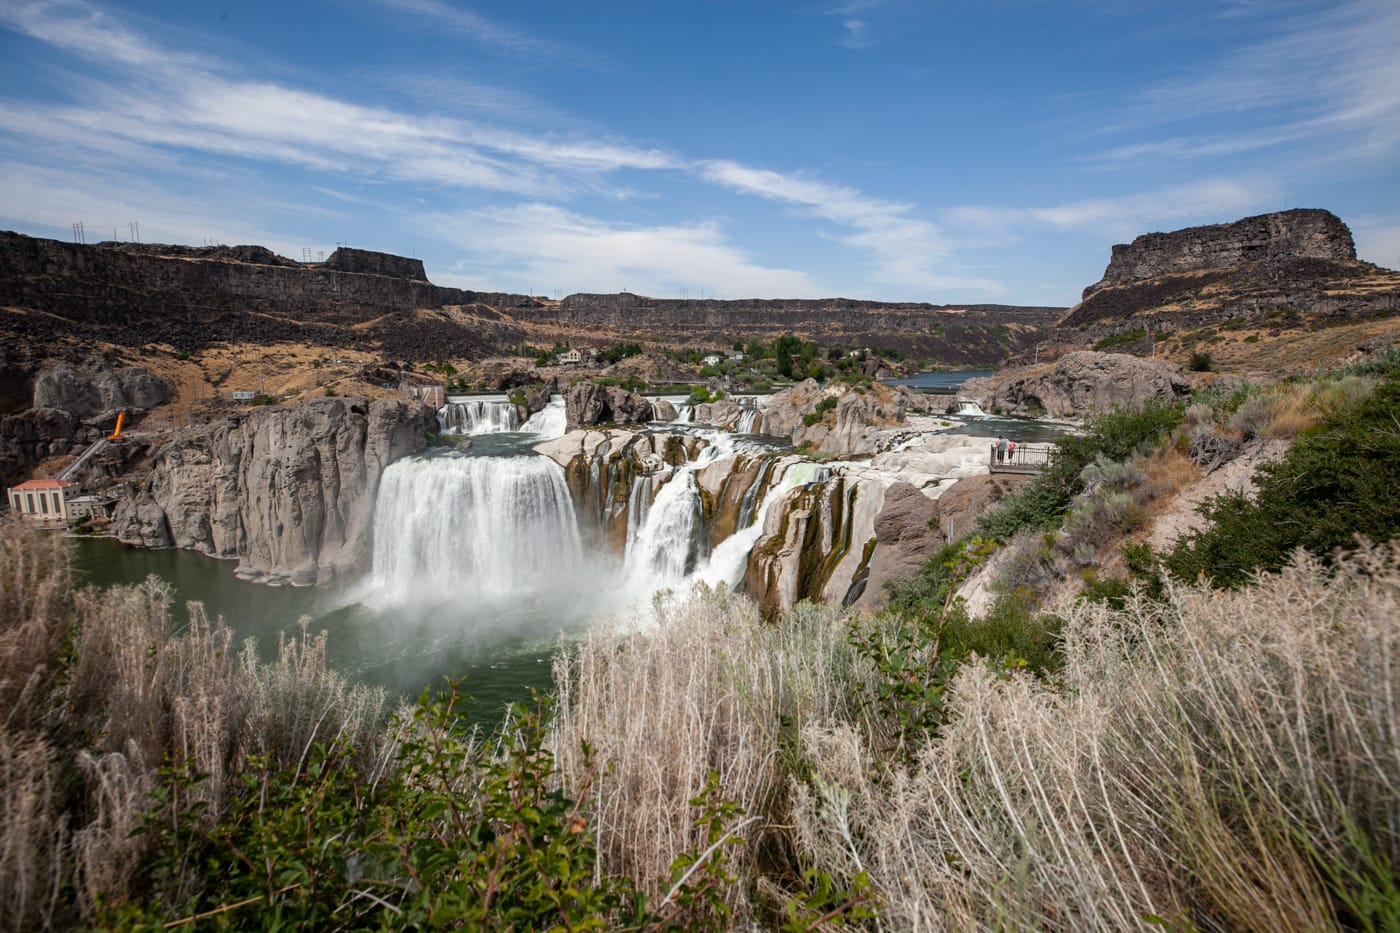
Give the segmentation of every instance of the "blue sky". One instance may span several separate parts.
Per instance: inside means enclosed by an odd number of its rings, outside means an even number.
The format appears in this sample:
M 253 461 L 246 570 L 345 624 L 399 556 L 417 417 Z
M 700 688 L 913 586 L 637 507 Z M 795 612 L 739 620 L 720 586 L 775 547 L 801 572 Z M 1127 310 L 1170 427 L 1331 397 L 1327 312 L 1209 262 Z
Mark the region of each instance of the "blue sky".
M 145 242 L 264 244 L 292 258 L 331 252 L 339 243 L 420 257 L 438 284 L 549 295 L 624 289 L 664 297 L 854 297 L 893 300 L 1069 305 L 1103 272 L 1111 246 L 1137 235 L 1293 207 L 1327 207 L 1351 225 L 1362 259 L 1400 268 L 1400 3 L 1390 0 L 1332 3 L 1085 0 L 1065 2 L 884 0 L 554 3 L 385 0 L 102 3 L 80 0 L 0 0 L 0 227 L 67 240 L 82 220 L 89 242 L 139 232 Z

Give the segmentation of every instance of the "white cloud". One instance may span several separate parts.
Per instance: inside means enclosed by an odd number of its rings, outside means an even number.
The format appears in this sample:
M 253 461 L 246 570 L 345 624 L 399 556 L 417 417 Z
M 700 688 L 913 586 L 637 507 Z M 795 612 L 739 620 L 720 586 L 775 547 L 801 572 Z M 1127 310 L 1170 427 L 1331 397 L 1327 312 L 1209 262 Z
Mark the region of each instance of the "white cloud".
M 1190 159 L 1222 156 L 1298 143 L 1303 140 L 1325 140 L 1336 157 L 1390 155 L 1400 144 L 1400 7 L 1393 0 L 1356 0 L 1295 16 L 1281 16 L 1270 7 L 1238 14 L 1256 16 L 1265 38 L 1241 48 L 1234 48 L 1209 66 L 1148 88 L 1132 105 L 1131 112 L 1115 129 L 1133 131 L 1152 126 L 1199 123 L 1209 115 L 1228 115 L 1241 128 L 1217 134 L 1180 135 L 1116 147 L 1094 158 L 1111 162 L 1138 162 L 1149 159 Z
M 383 6 L 396 13 L 408 15 L 425 21 L 435 30 L 446 29 L 456 34 L 469 37 L 487 47 L 517 55 L 527 55 L 535 59 L 566 60 L 578 65 L 587 57 L 553 43 L 506 26 L 470 10 L 454 6 L 440 0 L 376 0 Z
M 434 274 L 435 281 L 514 283 L 512 287 L 539 292 L 565 286 L 571 291 L 615 292 L 624 288 L 636 293 L 667 297 L 683 286 L 718 297 L 819 297 L 828 291 L 799 271 L 758 266 L 728 241 L 714 225 L 621 226 L 572 213 L 556 206 L 536 203 L 510 208 L 431 216 L 426 220 L 435 235 L 449 241 L 474 258 L 447 274 Z M 478 274 L 471 266 L 480 264 L 487 272 Z
M 1109 198 L 1076 200 L 1046 207 L 1005 207 L 978 205 L 951 208 L 942 214 L 946 224 L 961 236 L 982 237 L 992 242 L 1014 242 L 1021 230 L 1038 227 L 1091 233 L 1106 240 L 1126 240 L 1164 224 L 1170 229 L 1190 225 L 1233 221 L 1247 214 L 1278 208 L 1279 188 L 1269 180 L 1219 178 Z
M 832 236 L 836 241 L 864 250 L 874 259 L 874 279 L 901 286 L 922 289 L 959 288 L 990 292 L 1001 291 L 999 283 L 948 269 L 952 246 L 935 225 L 913 216 L 913 205 L 871 198 L 853 189 L 719 159 L 700 165 L 702 178 L 735 191 L 795 205 L 837 225 L 852 228 L 855 232 Z

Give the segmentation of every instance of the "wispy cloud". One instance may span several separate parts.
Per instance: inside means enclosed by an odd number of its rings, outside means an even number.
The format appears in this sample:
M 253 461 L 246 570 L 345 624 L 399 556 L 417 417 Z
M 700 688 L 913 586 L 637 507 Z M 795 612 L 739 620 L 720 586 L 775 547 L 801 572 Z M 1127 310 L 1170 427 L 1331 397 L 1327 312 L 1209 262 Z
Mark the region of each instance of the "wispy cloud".
M 197 64 L 188 56 L 161 49 L 90 6 L 74 2 L 12 3 L 0 9 L 0 17 L 18 30 L 106 66 L 129 67 L 133 73 L 127 83 L 90 81 L 83 89 L 80 104 L 47 107 L 42 119 L 26 118 L 0 126 L 0 130 L 106 148 L 112 144 L 185 149 L 354 174 L 381 174 L 388 178 L 537 196 L 547 193 L 561 197 L 578 190 L 607 191 L 602 175 L 625 169 L 651 170 L 674 167 L 677 160 L 657 149 L 633 147 L 624 141 L 576 137 L 534 136 L 458 118 L 414 114 L 358 104 L 314 92 L 224 76 L 217 65 Z
M 426 222 L 434 235 L 451 241 L 475 258 L 436 278 L 468 285 L 505 282 L 519 290 L 548 291 L 558 286 L 574 290 L 611 292 L 625 288 L 637 293 L 664 296 L 674 295 L 679 287 L 697 288 L 717 297 L 818 297 L 827 291 L 803 272 L 756 265 L 711 224 L 644 226 L 619 225 L 570 212 L 554 205 L 534 203 L 515 207 L 427 217 Z
M 959 236 L 980 237 L 993 242 L 1014 242 L 1024 231 L 1037 228 L 1094 233 L 1106 242 L 1125 240 L 1161 226 L 1172 228 L 1188 225 L 1232 221 L 1243 215 L 1278 207 L 1279 188 L 1270 180 L 1219 178 L 1109 198 L 1079 200 L 1048 206 L 1028 207 L 964 206 L 947 209 L 941 216 L 946 226 L 957 231 Z
M 591 57 L 577 51 L 504 25 L 469 9 L 438 0 L 376 0 L 379 4 L 398 14 L 406 15 L 427 23 L 434 30 L 447 30 L 457 35 L 468 37 L 489 48 L 510 54 L 554 61 L 567 61 L 574 65 L 591 64 Z
M 1354 0 L 1334 7 L 1281 17 L 1274 8 L 1239 8 L 1231 15 L 1257 17 L 1266 37 L 1231 52 L 1211 64 L 1142 91 L 1115 129 L 1134 133 L 1155 126 L 1194 125 L 1210 115 L 1232 118 L 1239 128 L 1212 134 L 1175 134 L 1163 140 L 1148 140 L 1109 149 L 1094 158 L 1107 162 L 1138 162 L 1147 158 L 1196 159 L 1235 154 L 1325 138 L 1353 156 L 1393 155 L 1400 143 L 1400 6 L 1391 0 Z
M 934 224 L 915 217 L 913 205 L 871 198 L 854 189 L 825 183 L 800 176 L 746 166 L 732 161 L 718 160 L 704 163 L 699 168 L 703 179 L 731 190 L 793 205 L 854 232 L 831 235 L 837 241 L 862 249 L 872 257 L 877 277 L 905 286 L 924 288 L 956 288 L 995 292 L 1001 288 L 996 282 L 963 274 L 951 267 L 951 244 Z
M 841 45 L 856 50 L 868 48 L 876 44 L 869 19 L 866 14 L 884 5 L 885 0 L 848 0 L 826 10 L 826 15 L 838 18 L 842 28 Z

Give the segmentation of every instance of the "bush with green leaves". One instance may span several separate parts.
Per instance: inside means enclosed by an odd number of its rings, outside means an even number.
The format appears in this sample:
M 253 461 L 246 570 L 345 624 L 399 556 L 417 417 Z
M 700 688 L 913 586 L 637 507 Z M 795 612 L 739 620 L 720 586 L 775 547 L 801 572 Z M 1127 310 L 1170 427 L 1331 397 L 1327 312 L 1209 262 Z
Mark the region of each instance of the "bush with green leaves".
M 1283 461 L 1262 466 L 1256 474 L 1257 491 L 1253 500 L 1238 491 L 1212 498 L 1202 509 L 1209 525 L 1181 541 L 1164 564 L 1179 579 L 1192 580 L 1203 574 L 1219 586 L 1241 586 L 1258 570 L 1276 571 L 1284 566 L 1293 550 L 1300 547 L 1327 560 L 1335 549 L 1353 547 L 1358 536 L 1378 543 L 1400 536 L 1400 419 L 1400 370 L 1391 370 L 1370 396 L 1299 436 Z
M 546 745 L 545 704 L 517 708 L 494 741 L 483 741 L 466 722 L 462 699 L 455 689 L 432 700 L 426 695 L 401 724 L 401 742 L 393 769 L 366 773 L 346 743 L 318 747 L 303 768 L 253 769 L 242 774 L 244 789 L 211 827 L 177 801 L 202 779 L 179 763 L 168 769 L 142 830 L 151 845 L 141 867 L 147 889 L 128 901 L 110 904 L 97 925 L 110 929 L 143 929 L 192 919 L 217 929 L 297 929 L 662 930 L 723 929 L 728 914 L 718 889 L 730 882 L 725 849 L 736 842 L 727 830 L 739 816 L 734 805 L 719 798 L 714 783 L 693 803 L 711 828 L 712 845 L 704 852 L 679 856 L 673 867 L 674 884 L 666 896 L 652 903 L 627 879 L 598 873 L 595 841 L 584 804 L 559 792 L 554 760 Z
M 997 509 L 982 513 L 976 524 L 977 534 L 1004 542 L 1021 530 L 1053 529 L 1059 526 L 1074 499 L 1085 489 L 1085 469 L 1098 460 L 1113 462 L 1125 461 L 1152 448 L 1185 418 L 1185 404 L 1177 402 L 1154 401 L 1138 409 L 1117 409 L 1089 420 L 1084 434 L 1062 438 L 1052 453 L 1047 469 L 1019 491 L 1003 499 Z

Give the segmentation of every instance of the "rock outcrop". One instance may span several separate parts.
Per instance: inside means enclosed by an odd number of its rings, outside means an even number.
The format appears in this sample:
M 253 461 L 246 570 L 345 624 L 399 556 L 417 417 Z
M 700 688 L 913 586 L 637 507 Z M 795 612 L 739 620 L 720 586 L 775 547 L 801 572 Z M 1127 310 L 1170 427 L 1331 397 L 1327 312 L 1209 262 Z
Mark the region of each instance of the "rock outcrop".
M 762 414 L 762 430 L 765 434 L 790 437 L 795 445 L 809 445 L 813 450 L 840 456 L 872 452 L 874 436 L 904 421 L 911 404 L 911 392 L 905 387 L 890 387 L 878 384 L 867 387 L 836 383 L 823 386 L 809 379 L 772 396 Z
M 77 368 L 61 361 L 39 373 L 34 386 L 33 409 L 62 409 L 80 420 L 125 410 L 147 410 L 165 403 L 171 396 L 171 388 L 157 376 L 140 367 L 104 368 Z
M 200 248 L 151 244 L 74 244 L 0 231 L 0 306 L 30 312 L 5 315 L 5 335 L 49 347 L 61 338 L 134 347 L 163 343 L 181 351 L 195 352 L 214 342 L 292 342 L 335 347 L 373 343 L 394 359 L 429 360 L 480 355 L 488 348 L 520 345 L 524 330 L 502 312 L 539 303 L 528 296 L 478 292 L 435 286 L 423 278 L 421 261 L 361 250 L 341 250 L 324 263 L 299 263 L 254 246 Z
M 196 550 L 213 557 L 239 559 L 237 573 L 245 578 L 298 585 L 322 584 L 366 571 L 370 562 L 374 503 L 381 475 L 390 462 L 424 448 L 426 433 L 436 429 L 434 413 L 426 406 L 398 401 L 319 398 L 301 404 L 253 410 L 238 418 L 181 432 L 156 455 L 151 473 L 135 496 L 119 504 L 113 527 L 120 541 L 146 546 L 174 546 Z
M 1232 223 L 1188 228 L 1168 233 L 1150 233 L 1135 238 L 1131 244 L 1113 245 L 1111 258 L 1102 280 L 1084 290 L 1084 298 L 1106 285 L 1146 279 L 1165 274 L 1231 268 L 1249 262 L 1307 259 L 1353 261 L 1357 258 L 1350 230 L 1338 217 L 1326 210 L 1297 209 L 1245 218 Z
M 1066 355 L 1051 366 L 1025 370 L 1012 370 L 990 377 L 968 380 L 962 387 L 962 394 L 977 400 L 984 410 L 1078 418 L 1097 412 L 1104 413 L 1115 407 L 1137 407 L 1150 400 L 1175 400 L 1189 395 L 1190 387 L 1179 366 L 1155 359 L 1144 359 L 1127 354 L 1080 351 Z
M 605 386 L 590 382 L 582 382 L 570 388 L 565 394 L 566 418 L 567 430 L 572 431 L 579 428 L 603 424 L 643 424 L 655 419 L 654 410 L 651 402 L 645 398 L 616 386 Z

